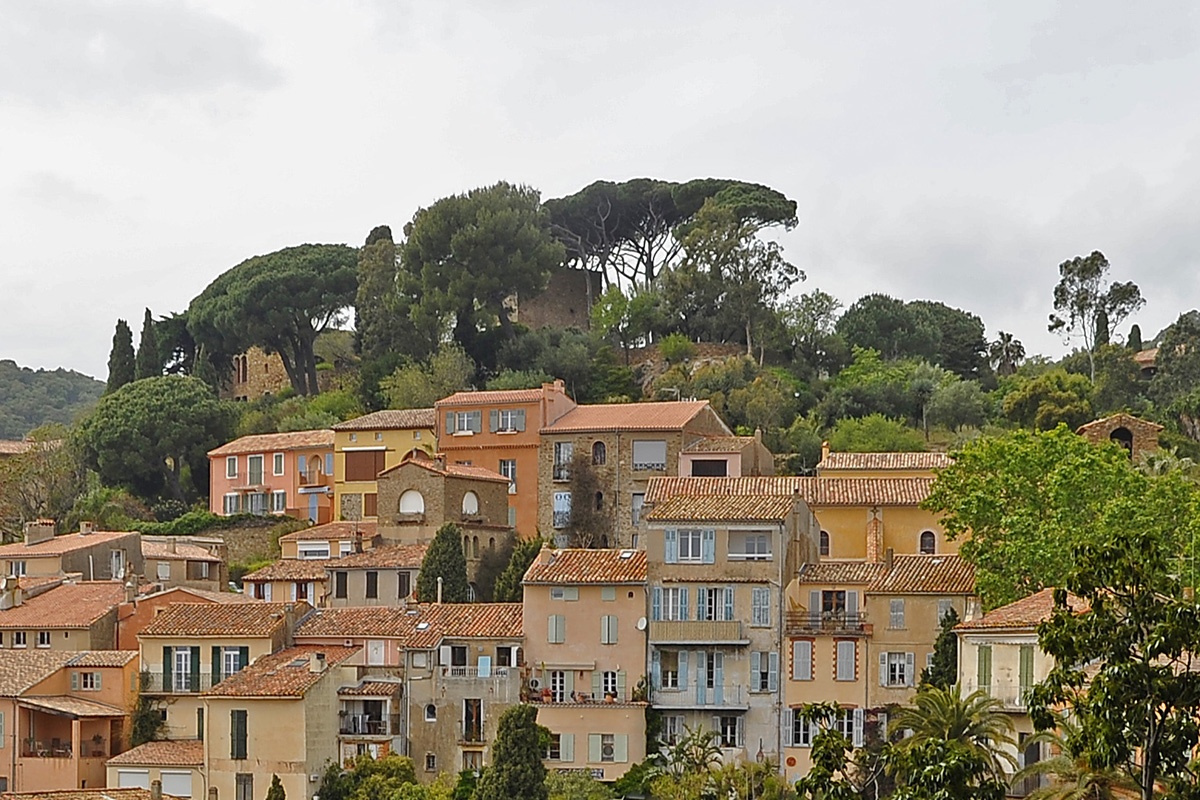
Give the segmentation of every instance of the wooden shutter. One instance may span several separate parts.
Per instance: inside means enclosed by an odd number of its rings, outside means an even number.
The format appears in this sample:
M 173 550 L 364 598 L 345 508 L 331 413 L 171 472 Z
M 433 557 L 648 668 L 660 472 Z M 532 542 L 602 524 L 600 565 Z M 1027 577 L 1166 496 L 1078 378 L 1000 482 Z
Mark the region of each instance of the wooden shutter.
M 656 690 L 661 689 L 662 684 L 661 675 L 661 651 L 655 649 L 652 653 L 652 688 Z
M 852 743 L 855 748 L 860 748 L 864 746 L 864 710 L 861 708 L 855 708 L 853 712 Z
M 567 762 L 574 762 L 574 734 L 560 734 L 560 761 Z
M 525 409 L 518 409 L 515 414 L 516 418 L 516 429 L 519 431 L 525 431 L 526 427 L 526 413 Z
M 812 680 L 812 670 L 813 642 L 808 640 L 798 640 L 793 642 L 792 680 L 805 681 Z
M 846 616 L 852 618 L 858 616 L 859 600 L 859 595 L 858 591 L 846 591 Z
M 445 417 L 445 432 L 448 434 L 452 434 L 456 432 L 455 427 L 455 412 L 446 412 Z
M 682 690 L 686 689 L 688 684 L 689 660 L 689 651 L 682 650 L 678 652 L 677 670 L 678 668 L 678 688 Z
M 377 501 L 378 495 L 375 493 L 367 493 L 363 495 L 363 515 L 366 517 L 373 517 L 377 516 Z
M 909 687 L 914 686 L 915 670 L 915 654 L 911 652 L 907 652 L 905 655 L 905 664 L 906 668 L 905 675 L 905 685 Z
M 72 671 L 70 675 L 70 686 L 72 691 L 79 691 L 80 683 L 79 673 Z
M 601 734 L 595 733 L 588 733 L 588 751 L 589 749 L 588 759 L 590 763 L 600 763 L 601 759 Z
M 191 692 L 198 692 L 200 689 L 200 666 L 201 650 L 199 646 L 194 646 L 190 648 L 189 669 L 189 687 Z
M 751 651 L 751 672 L 750 691 L 760 691 L 762 686 L 760 682 L 762 653 L 758 651 Z
M 652 592 L 652 599 L 651 620 L 656 621 L 662 619 L 662 591 L 661 587 L 653 587 Z
M 602 692 L 602 672 L 597 669 L 592 671 L 592 699 L 594 700 L 600 697 Z
M 489 432 L 493 433 L 499 430 L 499 410 L 495 409 L 489 410 Z
M 821 592 L 818 590 L 810 590 L 809 595 L 809 609 L 810 623 L 815 625 L 821 620 Z
M 992 649 L 990 645 L 979 645 L 977 653 L 977 676 L 978 688 L 990 695 L 991 691 L 992 665 Z
M 676 529 L 666 529 L 664 532 L 664 559 L 665 563 L 678 563 L 678 533 Z
M 249 646 L 242 646 L 238 648 L 239 652 L 238 668 L 239 670 L 246 668 L 249 664 Z
M 1019 658 L 1019 675 L 1020 701 L 1023 705 L 1027 700 L 1027 695 L 1033 684 L 1033 645 L 1020 645 Z
M 701 533 L 702 555 L 702 563 L 709 564 L 715 563 L 715 529 L 702 529 Z
M 628 760 L 628 738 L 627 734 L 614 734 L 614 762 L 619 763 L 626 763 Z
M 627 682 L 627 673 L 623 670 L 619 670 L 617 673 L 617 690 L 618 700 L 624 701 L 626 696 L 625 694 Z
M 767 654 L 768 656 L 768 691 L 773 692 L 777 692 L 779 687 L 779 656 L 778 652 L 771 652 Z
M 735 598 L 733 586 L 726 586 L 724 590 L 724 604 L 725 608 L 724 621 L 733 621 L 735 618 Z
M 162 690 L 165 692 L 170 692 L 172 688 L 173 648 L 169 646 L 163 646 L 162 672 L 163 678 Z
M 211 651 L 211 668 L 212 684 L 216 686 L 222 679 L 222 648 L 219 646 L 212 646 Z
M 880 652 L 879 657 L 879 686 L 888 686 L 888 652 Z
M 680 620 L 685 621 L 689 619 L 689 588 L 685 586 L 679 589 L 679 594 Z

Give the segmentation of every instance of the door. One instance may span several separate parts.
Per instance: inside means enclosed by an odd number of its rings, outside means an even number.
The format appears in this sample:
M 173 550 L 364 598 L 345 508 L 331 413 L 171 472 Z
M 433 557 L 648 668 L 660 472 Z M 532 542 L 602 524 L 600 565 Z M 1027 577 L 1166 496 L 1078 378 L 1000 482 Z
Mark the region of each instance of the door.
M 310 522 L 317 523 L 319 514 L 318 495 L 314 493 L 308 495 L 308 519 Z

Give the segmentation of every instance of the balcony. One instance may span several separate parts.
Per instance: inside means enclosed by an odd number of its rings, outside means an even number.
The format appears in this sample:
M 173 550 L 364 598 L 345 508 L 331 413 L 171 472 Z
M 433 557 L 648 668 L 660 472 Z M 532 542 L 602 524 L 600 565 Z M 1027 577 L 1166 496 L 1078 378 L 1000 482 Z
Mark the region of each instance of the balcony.
M 188 673 L 171 672 L 166 675 L 167 682 L 164 686 L 164 673 L 160 670 L 150 670 L 149 675 L 149 681 L 144 691 L 159 694 L 193 694 L 205 691 L 215 685 L 210 672 Z
M 507 679 L 510 674 L 510 668 L 506 666 L 494 666 L 489 669 L 488 674 L 480 676 L 478 667 L 460 666 L 447 666 L 441 668 L 443 678 L 454 679 L 481 679 L 489 680 L 493 678 L 500 679 Z
M 552 474 L 552 478 L 554 482 L 566 482 L 570 480 L 570 464 L 556 464 L 553 465 Z
M 995 684 L 980 686 L 974 681 L 967 681 L 962 689 L 965 696 L 981 688 L 986 695 L 999 701 L 1002 710 L 1013 712 L 1025 712 L 1028 708 L 1028 703 L 1030 688 L 1016 686 L 1009 684 Z
M 312 487 L 324 485 L 326 478 L 325 473 L 320 469 L 310 468 L 299 473 L 299 487 Z
M 371 715 L 367 714 L 344 714 L 340 716 L 339 727 L 339 735 L 346 736 L 372 736 L 389 737 L 399 735 L 401 723 L 400 714 Z
M 570 511 L 554 511 L 552 517 L 552 526 L 556 529 L 561 529 L 565 528 L 570 524 L 571 516 Z
M 666 462 L 642 462 L 634 461 L 632 467 L 634 471 L 666 471 Z
M 870 636 L 873 631 L 872 625 L 868 623 L 866 614 L 828 613 L 815 614 L 805 611 L 787 613 L 785 622 L 787 635 L 814 635 L 818 634 L 835 635 L 855 635 Z
M 651 621 L 649 628 L 649 640 L 651 644 L 733 644 L 748 645 L 750 640 L 743 635 L 741 620 L 729 621 Z
M 745 710 L 749 708 L 750 694 L 746 686 L 735 684 L 726 684 L 703 687 L 690 686 L 682 690 L 658 690 L 654 692 L 652 704 L 657 708 L 688 709 L 736 709 Z M 772 696 L 764 693 L 763 697 L 769 700 Z

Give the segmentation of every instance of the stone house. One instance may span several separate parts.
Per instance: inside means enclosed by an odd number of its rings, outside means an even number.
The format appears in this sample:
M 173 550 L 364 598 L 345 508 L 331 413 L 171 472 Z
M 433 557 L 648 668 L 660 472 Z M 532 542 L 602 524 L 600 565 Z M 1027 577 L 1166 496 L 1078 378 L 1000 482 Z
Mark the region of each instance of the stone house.
M 426 544 L 409 544 L 407 545 L 384 546 L 324 562 L 327 592 L 325 603 L 329 608 L 360 606 L 395 606 L 405 604 L 415 590 L 419 571 L 427 549 Z
M 548 770 L 584 771 L 604 781 L 614 781 L 646 756 L 647 663 L 646 650 L 646 552 L 641 550 L 551 549 L 545 546 L 524 576 L 523 624 L 530 700 L 538 706 L 538 723 L 551 730 L 551 742 L 545 757 Z
M 640 520 L 649 480 L 653 478 L 678 474 L 682 451 L 697 440 L 712 437 L 727 439 L 733 434 L 706 400 L 617 404 L 580 405 L 542 428 L 538 461 L 538 485 L 543 488 L 537 524 L 543 535 L 564 530 L 570 522 L 572 503 L 589 503 L 611 520 L 610 531 L 601 535 L 600 546 L 638 547 L 638 537 L 644 530 Z M 584 453 L 600 487 L 593 497 L 573 498 L 571 488 L 571 465 L 576 453 Z M 729 459 L 728 468 L 740 465 L 740 460 Z
M 220 394 L 223 399 L 231 399 L 237 401 L 252 401 L 268 395 L 277 394 L 292 385 L 281 358 L 278 353 L 267 354 L 263 349 L 257 346 L 252 346 L 242 353 L 232 357 L 233 368 L 229 383 L 223 387 Z
M 227 587 L 228 574 L 225 562 L 225 546 L 223 540 L 216 538 L 165 536 L 141 536 L 141 542 L 147 580 L 159 584 L 162 588 L 187 587 L 212 592 L 221 592 Z
M 563 382 L 558 380 L 536 389 L 458 392 L 435 403 L 438 447 L 448 464 L 479 467 L 503 474 L 509 481 L 509 505 L 506 523 L 525 539 L 536 537 L 539 529 L 539 505 L 550 484 L 543 480 L 538 466 L 540 431 L 575 408 L 575 402 L 566 394 Z
M 330 522 L 287 534 L 278 538 L 282 559 L 324 559 L 337 558 L 366 550 L 378 544 L 376 520 Z
M 1077 433 L 1094 444 L 1110 441 L 1116 443 L 1128 451 L 1132 459 L 1159 449 L 1159 435 L 1164 427 L 1122 412 L 1084 424 L 1077 429 Z
M 330 521 L 332 510 L 332 490 L 334 479 L 334 433 L 328 429 L 243 436 L 209 452 L 210 474 L 210 512 L 225 516 L 241 513 L 286 515 L 319 524 Z
M 89 581 L 121 580 L 130 575 L 145 575 L 139 532 L 97 531 L 91 522 L 82 522 L 78 533 L 55 536 L 55 523 L 51 520 L 39 520 L 25 525 L 24 541 L 0 546 L 0 574 L 37 577 L 76 574 Z
M 117 642 L 117 608 L 126 598 L 127 588 L 118 581 L 67 582 L 62 577 L 39 581 L 23 589 L 22 582 L 33 583 L 37 579 L 19 579 L 8 575 L 0 586 L 0 647 L 18 650 L 82 651 L 115 649 Z
M 376 478 L 382 472 L 395 466 L 413 451 L 435 452 L 437 441 L 433 408 L 379 411 L 334 425 L 334 489 L 333 519 L 338 520 L 370 520 L 376 517 L 378 500 Z
M 243 576 L 242 580 L 245 593 L 254 599 L 269 602 L 290 602 L 304 601 L 315 607 L 324 607 L 328 594 L 328 577 L 326 568 L 331 559 L 282 559 Z

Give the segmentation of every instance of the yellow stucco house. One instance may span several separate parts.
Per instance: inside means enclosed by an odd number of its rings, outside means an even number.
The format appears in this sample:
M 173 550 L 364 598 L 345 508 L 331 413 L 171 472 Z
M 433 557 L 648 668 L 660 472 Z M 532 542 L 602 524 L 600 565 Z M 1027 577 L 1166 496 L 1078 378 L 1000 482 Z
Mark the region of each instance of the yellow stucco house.
M 376 479 L 380 473 L 399 464 L 404 457 L 414 450 L 422 450 L 431 456 L 437 448 L 434 409 L 383 410 L 334 425 L 334 520 L 376 519 L 378 494 Z

